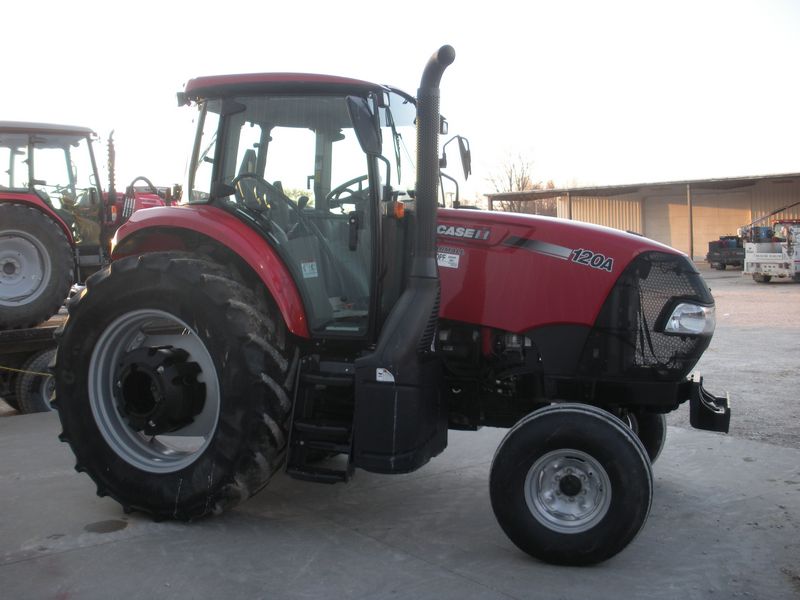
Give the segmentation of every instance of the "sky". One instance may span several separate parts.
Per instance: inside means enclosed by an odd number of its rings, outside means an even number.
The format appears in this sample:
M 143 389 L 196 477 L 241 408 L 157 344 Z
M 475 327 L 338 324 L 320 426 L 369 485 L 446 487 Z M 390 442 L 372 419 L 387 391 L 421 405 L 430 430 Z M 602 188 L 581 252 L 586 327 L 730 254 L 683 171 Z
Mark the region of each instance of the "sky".
M 113 129 L 117 155 L 117 188 L 142 174 L 158 185 L 182 184 L 193 133 L 194 110 L 177 106 L 176 94 L 191 77 L 228 73 L 293 71 L 334 74 L 390 84 L 415 94 L 427 58 L 442 44 L 452 44 L 457 60 L 443 75 L 440 107 L 450 123 L 450 133 L 468 137 L 473 155 L 473 175 L 461 186 L 464 200 L 495 191 L 490 181 L 512 162 L 530 163 L 534 180 L 553 181 L 557 187 L 603 185 L 800 172 L 800 3 L 796 0 L 711 1 L 585 1 L 497 0 L 481 3 L 448 0 L 392 2 L 336 1 L 150 1 L 126 2 L 19 0 L 3 4 L 3 73 L 0 79 L 0 120 L 42 121 L 92 127 L 104 141 Z M 103 143 L 96 150 L 106 162 Z

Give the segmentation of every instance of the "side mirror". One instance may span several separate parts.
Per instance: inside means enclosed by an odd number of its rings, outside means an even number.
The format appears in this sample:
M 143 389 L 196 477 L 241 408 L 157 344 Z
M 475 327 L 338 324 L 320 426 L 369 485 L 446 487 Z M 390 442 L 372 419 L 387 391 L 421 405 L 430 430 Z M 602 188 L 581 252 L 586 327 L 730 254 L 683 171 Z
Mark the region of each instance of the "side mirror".
M 439 161 L 440 168 L 447 168 L 447 157 L 445 152 L 447 145 L 456 140 L 458 141 L 461 162 L 465 180 L 467 180 L 469 175 L 471 174 L 471 153 L 468 140 L 462 136 L 458 135 L 452 138 L 445 143 L 442 148 L 442 156 Z
M 468 140 L 461 136 L 457 136 L 464 177 L 466 181 L 471 173 L 471 153 Z
M 381 132 L 378 126 L 377 119 L 370 106 L 368 100 L 362 97 L 354 96 L 348 96 L 346 99 L 347 109 L 354 127 L 356 136 L 362 149 L 366 154 L 373 155 L 380 155 L 382 148 Z

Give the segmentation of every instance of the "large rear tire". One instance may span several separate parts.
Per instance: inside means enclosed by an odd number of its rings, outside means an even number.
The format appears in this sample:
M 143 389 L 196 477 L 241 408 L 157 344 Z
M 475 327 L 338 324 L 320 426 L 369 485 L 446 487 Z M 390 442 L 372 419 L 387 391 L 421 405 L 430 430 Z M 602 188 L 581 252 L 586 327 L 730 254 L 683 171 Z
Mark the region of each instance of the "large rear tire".
M 139 510 L 159 519 L 188 520 L 222 512 L 261 490 L 285 459 L 286 433 L 295 358 L 281 316 L 267 299 L 259 296 L 234 279 L 220 265 L 180 253 L 157 253 L 121 259 L 89 278 L 85 293 L 69 302 L 70 316 L 60 337 L 56 368 L 57 407 L 63 428 L 62 440 L 69 443 L 77 459 L 76 470 L 88 472 L 97 485 L 99 495 L 111 495 L 128 511 Z
M 560 565 L 583 565 L 597 563 L 614 556 L 630 543 L 644 525 L 650 510 L 653 488 L 651 467 L 646 451 L 637 437 L 621 420 L 598 408 L 579 404 L 560 404 L 537 410 L 521 420 L 506 435 L 494 457 L 490 478 L 490 494 L 492 506 L 500 526 L 519 548 L 540 560 Z
M 61 227 L 51 218 L 35 208 L 11 203 L 0 203 L 0 329 L 34 326 L 44 321 L 57 312 L 64 302 L 74 281 L 74 266 L 71 246 Z
M 770 282 L 772 278 L 770 275 L 766 275 L 758 273 L 754 273 L 752 276 L 753 280 L 758 283 L 768 283 Z

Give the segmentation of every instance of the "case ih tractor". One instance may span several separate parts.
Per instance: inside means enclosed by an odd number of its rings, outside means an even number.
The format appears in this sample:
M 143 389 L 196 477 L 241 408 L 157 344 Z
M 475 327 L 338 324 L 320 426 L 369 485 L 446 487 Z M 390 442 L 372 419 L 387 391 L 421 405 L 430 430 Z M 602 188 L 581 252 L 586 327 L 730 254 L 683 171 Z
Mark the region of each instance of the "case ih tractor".
M 0 121 L 0 287 L 0 330 L 33 326 L 46 320 L 61 307 L 72 286 L 108 262 L 109 242 L 114 232 L 135 209 L 151 206 L 162 206 L 169 201 L 164 189 L 158 190 L 145 178 L 137 178 L 129 187 L 126 195 L 117 197 L 113 190 L 113 146 L 109 145 L 109 165 L 112 181 L 109 194 L 103 194 L 92 148 L 93 131 L 83 127 L 17 122 Z M 141 179 L 144 185 L 136 188 Z
M 88 279 L 86 290 L 69 303 L 70 315 L 60 338 L 56 369 L 57 402 L 63 434 L 77 457 L 76 470 L 90 474 L 101 496 L 110 495 L 128 511 L 141 511 L 159 519 L 191 520 L 226 510 L 259 491 L 281 466 L 294 478 L 327 483 L 347 480 L 356 468 L 387 474 L 412 472 L 446 449 L 448 429 L 509 428 L 491 463 L 490 500 L 501 527 L 520 549 L 553 564 L 591 564 L 612 557 L 632 540 L 648 517 L 653 489 L 651 466 L 664 444 L 666 414 L 688 399 L 695 427 L 726 432 L 730 415 L 726 400 L 712 396 L 687 375 L 708 345 L 714 326 L 714 300 L 687 256 L 645 238 L 595 226 L 545 218 L 438 207 L 441 159 L 437 143 L 447 124 L 439 115 L 439 82 L 455 51 L 444 45 L 426 65 L 416 99 L 395 88 L 340 77 L 283 73 L 207 77 L 190 80 L 178 99 L 199 109 L 186 205 L 137 212 L 118 232 L 111 265 Z

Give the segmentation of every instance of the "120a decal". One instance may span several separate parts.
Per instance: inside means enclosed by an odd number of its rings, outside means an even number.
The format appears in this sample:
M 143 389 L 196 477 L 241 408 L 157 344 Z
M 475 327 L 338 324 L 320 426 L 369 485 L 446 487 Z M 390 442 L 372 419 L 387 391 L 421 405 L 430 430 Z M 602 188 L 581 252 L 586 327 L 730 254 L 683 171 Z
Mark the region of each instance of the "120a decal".
M 579 248 L 573 250 L 569 258 L 573 262 L 591 267 L 597 269 L 612 272 L 614 263 L 613 258 L 588 250 Z

